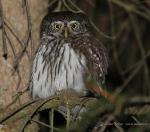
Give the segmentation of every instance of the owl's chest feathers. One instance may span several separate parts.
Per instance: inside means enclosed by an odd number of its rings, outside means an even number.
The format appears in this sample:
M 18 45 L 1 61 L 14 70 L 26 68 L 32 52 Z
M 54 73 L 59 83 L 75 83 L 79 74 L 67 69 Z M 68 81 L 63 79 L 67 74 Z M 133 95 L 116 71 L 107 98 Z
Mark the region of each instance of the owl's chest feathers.
M 38 84 L 42 86 L 40 86 L 41 91 L 39 96 L 42 98 L 44 98 L 50 96 L 54 94 L 58 91 L 65 89 L 73 89 L 77 92 L 85 94 L 86 93 L 85 86 L 83 78 L 86 67 L 86 58 L 82 55 L 78 55 L 67 43 L 60 47 L 55 47 L 52 52 L 52 48 L 49 52 L 50 54 L 47 55 L 47 58 L 41 57 L 41 66 L 37 66 L 40 67 L 36 78 L 39 79 L 39 80 L 36 85 Z M 44 50 L 41 52 L 41 54 L 43 56 L 46 51 L 46 49 L 42 49 Z
M 52 68 L 50 71 L 51 78 L 51 82 L 55 88 L 55 89 L 62 90 L 60 89 L 70 88 L 74 89 L 78 91 L 82 89 L 84 86 L 83 81 L 83 77 L 84 71 L 86 67 L 86 61 L 84 56 L 82 55 L 78 55 L 68 44 L 64 44 L 60 49 L 55 52 L 57 52 L 57 56 L 56 53 L 52 53 L 50 56 L 50 58 L 53 60 L 48 64 L 50 64 Z

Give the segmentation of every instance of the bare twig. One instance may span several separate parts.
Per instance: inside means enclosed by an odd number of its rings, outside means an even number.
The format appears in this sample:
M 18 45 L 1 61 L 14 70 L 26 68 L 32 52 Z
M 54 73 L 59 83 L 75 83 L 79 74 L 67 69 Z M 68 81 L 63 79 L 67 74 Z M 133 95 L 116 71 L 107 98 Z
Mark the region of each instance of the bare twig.
M 103 125 L 102 123 L 102 126 L 100 130 L 98 131 L 103 132 L 107 129 L 106 128 L 110 122 L 114 119 L 114 116 L 112 115 L 110 115 L 104 123 Z
M 149 22 L 150 20 L 149 13 L 148 15 L 145 13 L 143 13 L 138 10 L 132 5 L 126 4 L 123 2 L 119 0 L 111 0 L 112 2 L 113 3 L 121 7 L 127 11 L 128 12 L 132 12 L 148 20 Z
M 15 70 L 16 70 L 18 66 L 20 61 L 24 54 L 25 51 L 27 55 L 29 58 L 28 54 L 27 49 L 26 51 L 27 45 L 25 43 L 20 40 L 16 34 L 11 28 L 6 21 L 5 19 L 4 23 L 5 25 L 16 39 L 19 43 L 19 45 L 20 43 L 22 47 L 23 45 L 23 48 L 21 52 L 19 54 L 15 60 L 15 62 L 14 66 Z
M 34 109 L 30 114 L 25 120 L 20 130 L 20 132 L 24 132 L 24 130 L 29 121 L 31 120 L 34 115 L 38 110 L 39 108 L 49 101 L 54 99 L 58 97 L 56 96 L 52 97 L 51 97 L 45 100 L 44 100 L 35 107 L 37 108 L 34 108 Z
M 143 64 L 144 64 L 143 61 L 146 60 L 149 56 L 150 58 L 150 49 L 147 54 L 146 53 L 145 57 L 140 60 L 136 63 L 132 65 L 122 73 L 125 74 L 129 72 L 142 63 Z M 143 59 L 144 59 L 145 60 L 143 60 Z
M 50 0 L 49 7 L 50 7 L 58 1 L 59 0 L 52 0 L 51 2 Z
M 33 119 L 30 120 L 40 125 L 42 125 L 51 129 L 51 126 L 47 124 L 46 124 L 43 122 Z M 59 132 L 62 132 L 62 130 L 58 128 L 54 127 L 53 128 L 53 129 Z
M 54 130 L 54 110 L 53 107 L 50 111 L 49 109 L 49 114 L 50 126 L 51 130 L 50 128 L 50 132 L 53 132 Z
M 136 20 L 136 17 L 134 16 L 130 13 L 129 14 L 130 19 L 133 29 L 137 42 L 138 47 L 139 47 L 141 54 L 142 60 L 144 60 L 143 63 L 144 63 L 143 67 L 144 65 L 144 71 L 145 79 L 147 86 L 146 84 L 147 89 L 146 87 L 145 91 L 148 95 L 150 87 L 150 82 L 149 81 L 150 79 L 148 73 L 149 75 L 149 71 L 148 66 L 146 62 L 144 58 L 145 58 L 146 54 L 144 49 L 143 46 L 140 35 L 139 27 L 138 29 L 139 26 Z
M 19 36 L 17 32 L 12 25 L 6 18 L 5 16 L 4 19 L 4 24 L 10 32 L 16 39 L 21 46 L 23 48 L 25 44 L 25 43 L 20 40 L 18 36 Z M 29 55 L 27 50 L 25 51 L 28 58 L 29 58 Z
M 66 0 L 63 0 L 63 3 L 66 8 L 70 11 L 76 13 L 80 11 L 73 10 L 67 3 Z
M 0 15 L 1 19 L 2 33 L 3 47 L 3 56 L 6 60 L 7 59 L 8 53 L 7 45 L 6 41 L 6 37 L 4 36 L 6 36 L 6 32 L 4 26 L 4 17 L 2 4 L 1 0 L 0 1 L 0 7 L 1 17 Z
M 27 89 L 23 90 L 25 91 L 20 91 L 16 93 L 18 94 L 13 96 L 14 98 L 11 103 L 10 103 L 3 109 L 7 109 L 6 110 L 10 107 L 15 104 L 16 101 L 18 101 L 18 98 L 22 95 L 27 92 Z
M 24 0 L 24 3 L 26 4 L 24 4 L 27 17 L 27 22 L 28 28 L 26 38 L 27 36 L 26 43 L 28 45 L 30 39 L 31 43 L 29 44 L 31 44 L 30 48 L 31 46 L 31 59 L 32 61 L 34 50 L 34 45 L 32 32 L 32 28 L 31 17 L 30 13 L 29 8 L 28 0 Z M 28 37 L 29 37 L 29 38 L 28 39 Z M 26 45 L 26 47 L 27 47 L 27 46 Z
M 66 122 L 66 130 L 68 131 L 70 127 L 71 115 L 70 117 L 71 113 L 70 109 L 71 109 L 69 104 L 70 103 L 66 102 L 66 107 L 67 111 L 66 120 L 67 124 Z
M 118 69 L 119 73 L 121 73 L 122 76 L 123 70 L 123 69 L 120 63 L 117 50 L 116 45 L 117 47 L 116 43 L 116 39 L 115 39 L 113 40 L 112 41 L 113 51 L 113 55 L 115 60 L 117 69 Z M 114 36 L 115 34 L 115 30 L 114 17 L 114 13 L 113 6 L 111 2 L 111 0 L 109 0 L 108 4 L 109 6 L 110 13 L 111 27 L 111 36 Z M 123 79 L 123 76 L 122 77 Z
M 117 128 L 119 132 L 124 132 L 123 128 L 120 126 L 119 125 L 117 122 L 114 122 L 115 127 Z
M 142 67 L 143 65 L 143 63 L 140 63 L 133 71 L 130 75 L 124 82 L 120 87 L 119 86 L 115 92 L 115 94 L 116 96 L 122 92 L 129 83 L 139 71 Z
M 37 99 L 35 100 L 31 100 L 31 101 L 26 103 L 22 106 L 21 106 L 14 111 L 13 111 L 6 116 L 0 119 L 0 123 L 3 123 L 7 120 L 18 112 L 31 104 L 36 102 L 40 100 L 41 99 Z

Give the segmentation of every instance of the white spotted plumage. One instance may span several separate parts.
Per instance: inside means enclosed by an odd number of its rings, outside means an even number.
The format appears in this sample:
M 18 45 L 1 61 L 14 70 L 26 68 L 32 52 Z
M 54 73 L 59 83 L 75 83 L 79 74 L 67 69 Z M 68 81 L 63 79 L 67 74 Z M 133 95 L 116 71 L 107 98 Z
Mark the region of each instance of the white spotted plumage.
M 46 62 L 45 59 L 43 55 L 46 51 L 46 45 L 41 45 L 35 57 L 33 64 L 32 77 L 31 81 L 32 87 L 31 85 L 32 97 L 34 98 L 38 97 L 39 98 L 45 98 L 55 94 L 56 92 L 61 90 L 64 89 L 73 89 L 77 92 L 85 94 L 87 92 L 86 91 L 83 79 L 84 70 L 86 67 L 86 60 L 84 56 L 82 55 L 80 56 L 77 54 L 75 52 L 69 45 L 69 43 L 65 43 L 67 44 L 63 44 L 63 45 L 59 51 L 59 54 L 56 59 L 53 54 L 52 52 L 49 57 L 53 60 L 48 62 L 50 63 L 45 65 Z M 56 70 L 58 70 L 58 64 L 60 63 L 60 59 L 63 59 L 62 63 L 61 63 L 59 68 L 59 72 L 55 74 Z M 55 59 L 56 60 L 52 68 L 53 69 L 49 69 L 49 65 L 51 65 Z M 49 75 L 47 74 L 53 74 L 53 76 Z M 52 73 L 49 72 L 52 71 Z M 63 54 L 61 53 L 64 52 Z

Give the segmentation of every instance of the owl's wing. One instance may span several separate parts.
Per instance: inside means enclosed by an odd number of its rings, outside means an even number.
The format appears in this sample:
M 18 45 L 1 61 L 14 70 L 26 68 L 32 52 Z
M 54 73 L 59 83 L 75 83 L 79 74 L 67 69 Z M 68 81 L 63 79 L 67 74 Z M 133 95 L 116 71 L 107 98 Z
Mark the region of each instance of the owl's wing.
M 93 36 L 85 36 L 83 37 L 82 37 L 75 39 L 73 45 L 74 49 L 76 49 L 85 56 L 87 61 L 87 65 L 88 69 L 92 76 L 94 76 L 96 80 L 100 83 L 104 83 L 105 79 L 105 75 L 107 74 L 108 62 L 108 54 L 106 49 L 100 41 Z

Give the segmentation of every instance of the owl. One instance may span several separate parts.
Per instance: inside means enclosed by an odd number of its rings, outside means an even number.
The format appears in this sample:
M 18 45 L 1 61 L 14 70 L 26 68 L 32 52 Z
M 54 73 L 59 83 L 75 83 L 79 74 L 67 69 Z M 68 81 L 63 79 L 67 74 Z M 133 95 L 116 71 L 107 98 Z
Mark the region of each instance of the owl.
M 95 82 L 99 85 L 103 84 L 105 80 L 105 75 L 107 74 L 108 62 L 108 56 L 107 52 L 105 48 L 100 41 L 96 38 L 92 29 L 93 29 L 90 22 L 88 18 L 85 14 L 81 13 L 75 13 L 67 11 L 62 12 L 57 12 L 49 13 L 43 18 L 40 29 L 40 44 L 33 61 L 30 85 L 29 87 L 33 98 L 46 98 L 53 95 L 62 90 L 72 90 L 80 94 L 85 95 L 90 91 L 86 86 L 87 81 L 95 80 Z

